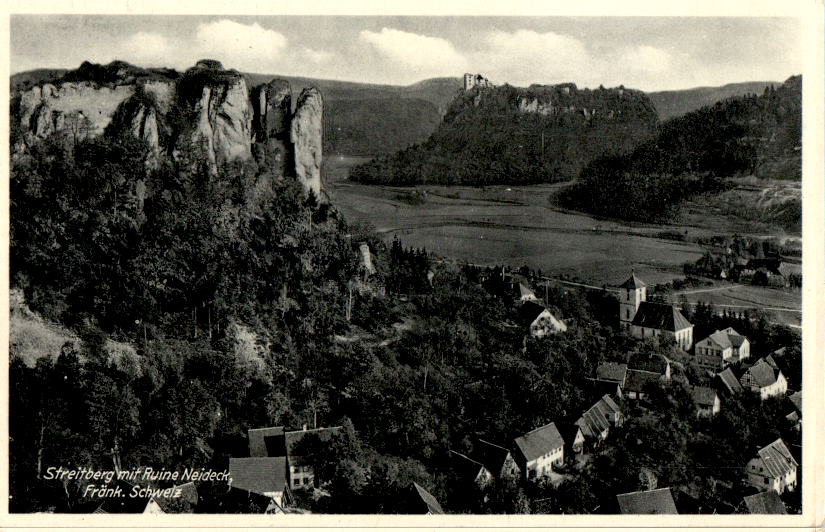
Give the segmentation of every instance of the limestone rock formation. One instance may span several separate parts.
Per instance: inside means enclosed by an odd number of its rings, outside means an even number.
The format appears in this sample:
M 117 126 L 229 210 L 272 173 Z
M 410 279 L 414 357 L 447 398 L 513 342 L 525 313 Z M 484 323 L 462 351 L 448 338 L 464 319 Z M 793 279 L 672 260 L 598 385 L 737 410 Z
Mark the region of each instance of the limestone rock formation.
M 320 172 L 322 160 L 323 142 L 323 99 L 319 90 L 313 87 L 303 89 L 298 99 L 291 125 L 291 141 L 294 147 L 295 168 L 296 176 L 306 189 L 314 192 L 317 198 L 321 199 L 321 179 Z
M 253 122 L 253 129 L 255 141 L 254 151 L 256 159 L 274 171 L 276 175 L 285 176 L 293 173 L 292 168 L 292 148 L 290 136 L 292 113 L 292 92 L 289 84 L 286 80 L 274 79 L 268 83 L 259 86 L 253 89 L 252 100 L 254 117 Z

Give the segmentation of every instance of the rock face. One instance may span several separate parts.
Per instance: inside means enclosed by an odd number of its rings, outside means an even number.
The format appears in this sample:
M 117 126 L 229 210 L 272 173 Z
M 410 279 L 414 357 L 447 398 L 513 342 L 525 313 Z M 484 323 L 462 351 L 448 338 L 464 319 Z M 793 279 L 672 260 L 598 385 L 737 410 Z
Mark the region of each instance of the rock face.
M 257 160 L 272 169 L 278 175 L 283 176 L 294 174 L 292 145 L 290 140 L 292 113 L 292 95 L 289 83 L 283 80 L 274 79 L 268 83 L 258 86 L 253 90 L 252 101 L 254 114 L 253 125 L 255 140 L 254 152 Z
M 298 99 L 291 126 L 291 138 L 294 148 L 295 166 L 296 176 L 309 192 L 311 189 L 320 200 L 321 180 L 320 171 L 322 162 L 323 140 L 323 99 L 320 91 L 314 88 L 308 88 L 303 90 Z
M 146 141 L 151 151 L 146 163 L 155 166 L 163 157 L 179 155 L 190 143 L 203 147 L 210 166 L 215 172 L 221 163 L 236 160 L 254 160 L 278 177 L 295 177 L 321 200 L 321 168 L 323 132 L 323 97 L 316 88 L 306 89 L 301 93 L 293 114 L 291 89 L 288 82 L 277 79 L 253 88 L 250 95 L 244 76 L 233 70 L 225 70 L 220 62 L 208 59 L 199 61 L 183 74 L 164 69 L 143 69 L 118 61 L 105 65 L 84 64 L 53 83 L 45 83 L 14 95 L 12 106 L 13 154 L 24 153 L 29 146 L 56 133 L 65 133 L 74 141 L 93 136 L 127 134 Z

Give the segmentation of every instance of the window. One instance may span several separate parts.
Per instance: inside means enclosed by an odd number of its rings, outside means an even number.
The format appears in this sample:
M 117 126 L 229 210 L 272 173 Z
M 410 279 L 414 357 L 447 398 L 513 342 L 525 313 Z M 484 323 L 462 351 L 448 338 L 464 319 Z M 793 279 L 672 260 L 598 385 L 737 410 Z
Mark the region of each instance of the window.
M 769 483 L 769 479 L 767 478 L 768 477 L 764 478 L 764 483 L 767 484 Z
M 293 481 L 293 486 L 297 487 L 298 486 L 300 485 L 300 480 L 299 478 L 295 478 Z

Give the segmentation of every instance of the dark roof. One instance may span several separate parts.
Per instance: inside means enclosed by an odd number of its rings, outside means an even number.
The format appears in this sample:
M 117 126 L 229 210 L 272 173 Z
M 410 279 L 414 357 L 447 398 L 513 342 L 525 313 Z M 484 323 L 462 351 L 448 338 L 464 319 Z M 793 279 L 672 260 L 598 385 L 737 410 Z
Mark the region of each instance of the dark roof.
M 536 302 L 527 300 L 518 308 L 518 314 L 519 320 L 523 325 L 528 326 L 532 324 L 540 314 L 546 310 L 544 306 Z
M 709 407 L 713 406 L 717 397 L 717 392 L 713 388 L 702 386 L 697 386 L 693 388 L 692 396 L 694 401 L 700 406 Z
M 773 477 L 780 477 L 793 470 L 798 466 L 798 464 L 781 438 L 780 438 L 769 444 L 758 451 L 758 455 L 762 460 L 768 473 Z
M 628 368 L 627 364 L 610 362 L 606 362 L 601 364 L 597 367 L 596 376 L 598 380 L 615 382 L 621 384 L 623 384 L 626 377 L 627 369 Z
M 532 461 L 551 452 L 554 448 L 563 447 L 564 442 L 559 431 L 554 423 L 550 423 L 515 439 L 516 445 L 527 462 Z
M 627 375 L 623 389 L 626 391 L 639 392 L 643 392 L 648 385 L 653 384 L 658 385 L 661 377 L 661 374 L 644 370 L 628 369 Z
M 199 501 L 199 496 L 197 488 L 193 482 L 188 482 L 184 484 L 173 486 L 173 489 L 179 489 L 181 492 L 180 497 L 159 497 L 156 501 L 166 513 L 181 513 L 181 509 L 174 507 L 181 502 L 186 503 L 190 512 L 196 507 Z
M 646 355 L 638 353 L 632 356 L 628 363 L 628 369 L 641 370 L 657 373 L 661 375 L 666 375 L 671 362 L 664 356 L 660 354 Z
M 798 391 L 793 393 L 789 397 L 789 399 L 800 414 L 802 413 L 802 391 Z
M 617 499 L 621 514 L 678 514 L 670 488 L 661 488 L 653 490 L 627 493 L 617 495 Z
M 644 301 L 640 305 L 638 310 L 633 318 L 632 325 L 649 328 L 669 331 L 673 332 L 691 327 L 692 325 L 675 306 Z
M 418 496 L 424 504 L 428 512 L 434 514 L 444 514 L 444 512 L 437 500 L 426 490 L 415 482 L 412 483 Z
M 785 505 L 776 491 L 771 490 L 744 497 L 744 503 L 746 508 L 750 514 L 788 514 Z
M 708 340 L 724 349 L 727 348 L 732 347 L 733 345 L 728 334 L 722 331 L 717 330 L 706 338 Z
M 450 454 L 453 459 L 453 467 L 462 479 L 472 481 L 476 479 L 481 471 L 487 469 L 482 463 L 471 458 L 461 453 L 450 450 Z
M 224 493 L 211 498 L 207 498 L 198 509 L 198 513 L 229 514 L 262 514 L 266 512 L 272 504 L 272 499 L 267 496 L 244 489 L 230 486 L 228 490 Z
M 589 409 L 582 414 L 575 424 L 582 430 L 582 434 L 587 438 L 599 437 L 601 433 L 610 428 L 611 424 L 610 417 L 620 411 L 618 406 L 609 395 L 605 395 Z
M 732 395 L 742 392 L 743 390 L 742 386 L 732 371 L 729 367 L 716 375 L 725 390 Z
M 775 258 L 769 258 L 759 259 L 755 258 L 748 261 L 746 268 L 757 270 L 763 268 L 776 275 L 782 275 L 779 269 L 781 265 L 781 259 Z
M 748 374 L 752 377 L 755 383 L 761 388 L 769 386 L 775 383 L 778 377 L 779 371 L 763 359 L 760 359 L 757 363 L 749 368 L 745 373 Z
M 251 457 L 285 456 L 286 452 L 284 444 L 284 426 L 278 426 L 276 427 L 271 427 L 252 429 L 248 429 L 249 455 Z
M 474 453 L 476 457 L 484 466 L 488 470 L 495 476 L 500 475 L 506 460 L 510 452 L 508 449 L 487 441 L 479 439 L 478 444 L 475 448 Z
M 287 466 L 285 457 L 252 457 L 248 458 L 230 458 L 229 467 L 229 472 L 232 480 L 231 485 L 236 488 L 242 489 L 261 494 L 273 492 L 283 492 L 287 484 Z
M 633 289 L 641 288 L 647 285 L 637 277 L 636 277 L 634 272 L 625 282 L 620 285 L 620 288 Z

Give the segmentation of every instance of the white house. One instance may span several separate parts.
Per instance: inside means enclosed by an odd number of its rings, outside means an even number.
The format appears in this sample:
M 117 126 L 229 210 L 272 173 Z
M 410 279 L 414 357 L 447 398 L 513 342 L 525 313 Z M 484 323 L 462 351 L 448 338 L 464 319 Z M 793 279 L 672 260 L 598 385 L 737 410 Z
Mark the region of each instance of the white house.
M 702 417 L 711 417 L 719 412 L 721 408 L 721 401 L 718 394 L 715 389 L 703 386 L 697 386 L 693 388 L 692 395 L 697 411 L 697 416 Z
M 689 350 L 693 344 L 693 326 L 675 306 L 649 302 L 646 300 L 647 294 L 646 285 L 634 274 L 619 287 L 620 313 L 620 323 L 622 327 L 629 330 L 634 337 L 643 338 L 671 337 L 683 350 Z
M 621 426 L 622 422 L 622 414 L 619 407 L 613 399 L 608 395 L 604 395 L 575 422 L 585 442 L 594 448 L 607 438 L 611 427 Z M 578 434 L 576 437 L 578 441 Z
M 560 320 L 554 317 L 550 311 L 540 304 L 530 300 L 526 300 L 519 308 L 518 313 L 519 319 L 523 326 L 527 327 L 531 336 L 536 337 L 543 337 L 552 334 L 564 332 L 567 330 L 567 326 Z
M 765 400 L 771 397 L 784 395 L 787 391 L 787 380 L 780 370 L 763 359 L 760 359 L 756 364 L 747 369 L 740 379 L 741 386 L 746 389 L 759 394 L 761 399 Z
M 792 491 L 796 488 L 798 463 L 791 454 L 783 440 L 780 438 L 757 451 L 757 456 L 751 459 L 746 466 L 747 480 L 750 484 L 764 491 L 773 490 L 780 494 L 787 490 Z
M 701 368 L 713 371 L 719 371 L 731 364 L 744 360 L 750 356 L 750 345 L 747 338 L 738 334 L 732 327 L 721 331 L 717 330 L 711 335 L 696 343 L 695 354 L 698 364 Z
M 554 422 L 550 423 L 515 439 L 516 449 L 516 459 L 527 480 L 549 475 L 554 466 L 562 465 L 564 458 L 564 441 Z

